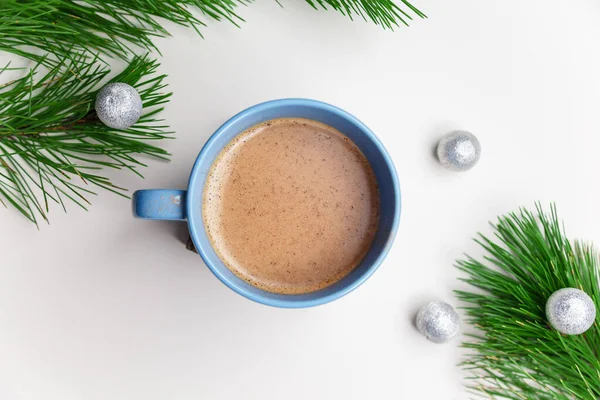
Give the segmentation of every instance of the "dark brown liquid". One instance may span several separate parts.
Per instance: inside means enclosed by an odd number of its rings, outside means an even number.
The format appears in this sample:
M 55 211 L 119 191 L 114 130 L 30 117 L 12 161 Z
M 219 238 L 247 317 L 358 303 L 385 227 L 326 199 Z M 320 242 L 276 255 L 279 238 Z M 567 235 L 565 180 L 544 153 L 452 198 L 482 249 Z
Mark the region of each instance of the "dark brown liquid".
M 312 120 L 295 118 L 283 118 L 265 122 L 243 132 L 225 147 L 211 167 L 204 189 L 203 218 L 206 231 L 213 247 L 226 266 L 239 277 L 263 290 L 284 294 L 300 294 L 318 290 L 337 282 L 353 270 L 365 256 L 373 240 L 379 220 L 379 195 L 375 177 L 368 161 L 353 142 L 334 128 Z

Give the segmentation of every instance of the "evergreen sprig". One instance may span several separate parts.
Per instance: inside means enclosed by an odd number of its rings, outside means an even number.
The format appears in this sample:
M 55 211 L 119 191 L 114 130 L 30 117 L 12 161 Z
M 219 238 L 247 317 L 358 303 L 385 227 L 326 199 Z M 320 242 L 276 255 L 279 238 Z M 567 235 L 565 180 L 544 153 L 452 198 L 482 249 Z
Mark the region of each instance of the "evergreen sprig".
M 227 20 L 236 25 L 244 20 L 235 12 L 236 5 L 244 5 L 252 0 L 67 0 L 1 0 L 0 5 L 0 51 L 11 52 L 36 61 L 53 62 L 52 58 L 44 57 L 43 54 L 65 55 L 77 52 L 100 54 L 126 59 L 140 46 L 148 51 L 157 50 L 153 42 L 154 37 L 168 37 L 169 33 L 163 25 L 163 19 L 183 26 L 190 27 L 199 33 L 205 23 L 194 14 L 192 10 L 198 10 L 207 18 L 217 20 Z M 406 0 L 401 0 L 406 11 L 391 0 L 305 0 L 315 9 L 319 6 L 325 9 L 330 7 L 350 17 L 358 15 L 386 28 L 391 28 L 412 19 L 410 13 L 423 18 L 427 17 Z
M 472 292 L 456 291 L 458 298 L 469 305 L 465 307 L 468 321 L 481 332 L 470 336 L 474 339 L 463 346 L 472 351 L 462 365 L 472 373 L 469 387 L 474 393 L 493 398 L 545 400 L 579 399 L 596 400 L 600 398 L 600 326 L 598 321 L 584 334 L 566 337 L 549 326 L 545 314 L 545 305 L 548 298 L 554 291 L 567 287 L 578 288 L 590 295 L 600 311 L 600 274 L 598 254 L 591 246 L 576 242 L 572 245 L 566 238 L 554 206 L 548 215 L 538 204 L 536 214 L 526 210 L 500 217 L 495 227 L 496 241 L 482 235 L 476 240 L 488 253 L 482 262 L 471 258 L 458 262 L 458 268 L 467 273 L 469 278 L 462 279 L 478 290 Z
M 123 195 L 124 189 L 114 185 L 102 172 L 102 168 L 127 169 L 141 176 L 137 170 L 143 163 L 135 158 L 142 154 L 165 159 L 169 153 L 147 142 L 169 137 L 170 133 L 155 115 L 163 109 L 159 106 L 167 102 L 171 94 L 165 92 L 164 75 L 153 75 L 160 64 L 146 56 L 134 58 L 122 72 L 107 82 L 106 77 L 110 70 L 107 66 L 83 55 L 68 59 L 61 59 L 50 69 L 40 77 L 40 65 L 32 69 L 25 76 L 0 86 L 0 203 L 13 206 L 31 221 L 37 224 L 39 215 L 46 221 L 50 200 L 65 206 L 64 200 L 69 199 L 84 209 L 88 203 L 87 196 L 94 193 L 92 187 L 99 187 Z M 126 130 L 115 130 L 104 125 L 97 117 L 93 107 L 96 94 L 101 87 L 108 82 L 124 82 L 136 87 L 142 99 L 145 113 L 135 125 Z
M 242 20 L 234 11 L 236 4 L 245 4 L 247 0 L 53 0 L 3 0 L 0 4 L 0 50 L 14 53 L 39 62 L 42 58 L 35 49 L 42 50 L 42 54 L 65 55 L 75 52 L 95 54 L 99 53 L 127 60 L 138 46 L 148 51 L 158 50 L 152 41 L 156 37 L 164 37 L 169 35 L 161 19 L 167 20 L 183 26 L 190 27 L 200 34 L 200 30 L 205 24 L 192 13 L 191 9 L 199 9 L 206 17 L 216 20 L 224 19 L 236 24 Z M 51 62 L 53 58 L 44 58 L 44 62 Z
M 366 21 L 369 20 L 388 29 L 392 29 L 400 23 L 408 26 L 408 21 L 413 19 L 409 12 L 421 18 L 426 18 L 428 17 L 406 0 L 401 0 L 407 11 L 399 7 L 391 0 L 306 0 L 313 8 L 318 9 L 317 5 L 325 9 L 329 6 L 335 10 L 338 11 L 352 19 L 355 14 L 361 17 Z

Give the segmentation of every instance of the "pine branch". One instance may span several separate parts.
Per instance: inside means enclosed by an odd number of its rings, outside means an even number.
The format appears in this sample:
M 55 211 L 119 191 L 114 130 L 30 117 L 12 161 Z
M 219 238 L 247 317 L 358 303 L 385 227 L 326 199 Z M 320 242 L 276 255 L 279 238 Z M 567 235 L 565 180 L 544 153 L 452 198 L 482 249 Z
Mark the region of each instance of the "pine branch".
M 99 53 L 127 60 L 137 47 L 141 47 L 148 51 L 158 50 L 153 43 L 153 38 L 169 36 L 169 32 L 164 28 L 161 18 L 183 26 L 190 27 L 200 34 L 200 28 L 206 24 L 192 14 L 191 9 L 199 9 L 205 17 L 217 20 L 227 20 L 235 24 L 243 20 L 234 11 L 236 4 L 246 4 L 247 0 L 79 0 L 3 0 L 0 5 L 0 51 L 7 51 L 37 61 L 53 62 L 52 58 L 44 58 L 32 49 L 40 49 L 42 53 L 64 56 L 73 52 L 92 54 Z
M 40 64 L 24 76 L 0 87 L 0 202 L 6 206 L 10 204 L 37 225 L 39 216 L 46 221 L 50 202 L 60 203 L 65 210 L 65 198 L 84 208 L 88 205 L 87 195 L 94 194 L 93 188 L 98 187 L 123 195 L 125 190 L 114 185 L 102 173 L 102 168 L 127 169 L 141 176 L 137 169 L 144 164 L 134 158 L 142 154 L 165 159 L 169 154 L 165 151 L 147 142 L 167 138 L 170 134 L 155 115 L 162 110 L 161 105 L 167 102 L 171 94 L 162 92 L 166 87 L 164 81 L 165 75 L 153 76 L 160 64 L 146 56 L 134 58 L 123 72 L 113 78 L 110 82 L 124 82 L 136 87 L 141 96 L 146 114 L 128 130 L 114 130 L 101 123 L 93 110 L 96 92 L 103 86 L 106 76 L 110 71 L 107 66 L 80 54 L 70 59 L 62 59 L 40 78 Z
M 3 0 L 0 4 L 0 51 L 7 51 L 38 62 L 53 63 L 54 59 L 42 54 L 55 54 L 59 59 L 73 53 L 101 54 L 126 60 L 139 47 L 149 51 L 158 50 L 153 43 L 153 38 L 169 36 L 169 32 L 164 28 L 161 18 L 191 28 L 201 35 L 200 30 L 206 23 L 194 16 L 193 10 L 198 10 L 207 18 L 215 20 L 226 20 L 236 25 L 244 20 L 235 12 L 235 6 L 248 4 L 249 0 L 36 0 Z M 401 0 L 404 9 L 399 7 L 391 0 L 306 0 L 314 9 L 330 7 L 351 18 L 356 15 L 389 29 L 412 19 L 411 13 L 422 18 L 427 17 L 406 0 Z
M 481 235 L 477 242 L 489 253 L 482 262 L 471 258 L 458 262 L 457 266 L 469 276 L 463 280 L 479 290 L 475 292 L 456 291 L 457 297 L 469 305 L 465 308 L 469 322 L 482 332 L 462 346 L 473 351 L 461 365 L 472 372 L 470 388 L 473 392 L 486 397 L 498 396 L 509 399 L 582 399 L 597 400 L 600 396 L 600 327 L 598 320 L 584 335 L 564 336 L 549 326 L 545 314 L 546 299 L 556 290 L 567 287 L 579 288 L 591 296 L 600 311 L 600 274 L 598 253 L 591 247 L 579 243 L 571 244 L 564 235 L 554 205 L 550 214 L 545 214 L 538 204 L 536 215 L 526 210 L 500 217 L 495 229 L 496 241 Z
M 413 19 L 409 13 L 414 13 L 417 17 L 426 18 L 428 17 L 406 0 L 401 0 L 402 4 L 406 7 L 407 12 L 398 6 L 391 0 L 306 0 L 314 9 L 318 9 L 317 5 L 326 10 L 328 6 L 352 19 L 356 15 L 361 17 L 366 21 L 369 19 L 376 24 L 388 29 L 392 29 L 400 23 L 408 26 L 408 21 Z

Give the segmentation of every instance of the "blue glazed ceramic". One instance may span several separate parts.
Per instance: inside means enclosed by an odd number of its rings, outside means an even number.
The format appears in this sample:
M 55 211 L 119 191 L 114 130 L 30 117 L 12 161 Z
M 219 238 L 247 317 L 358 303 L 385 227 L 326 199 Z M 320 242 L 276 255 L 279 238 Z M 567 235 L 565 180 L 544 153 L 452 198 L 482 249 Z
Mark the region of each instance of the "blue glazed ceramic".
M 399 182 L 391 158 L 373 132 L 352 115 L 334 106 L 321 102 L 305 99 L 281 99 L 267 102 L 250 107 L 231 118 L 214 133 L 202 149 L 193 167 L 187 190 L 170 190 L 164 189 L 144 190 L 136 191 L 133 198 L 134 214 L 140 218 L 162 220 L 187 220 L 191 237 L 198 252 L 206 264 L 218 279 L 233 290 L 247 298 L 266 305 L 288 308 L 298 308 L 315 306 L 335 300 L 354 290 L 369 278 L 382 262 L 391 247 L 399 222 L 401 207 Z M 264 121 L 283 117 L 295 117 L 312 119 L 334 127 L 346 135 L 360 148 L 371 164 L 379 185 L 381 206 L 379 227 L 370 250 L 360 265 L 344 278 L 333 285 L 312 293 L 297 295 L 287 295 L 271 293 L 257 288 L 234 275 L 223 263 L 212 248 L 204 229 L 202 215 L 203 189 L 208 171 L 221 150 L 236 136 L 248 128 Z

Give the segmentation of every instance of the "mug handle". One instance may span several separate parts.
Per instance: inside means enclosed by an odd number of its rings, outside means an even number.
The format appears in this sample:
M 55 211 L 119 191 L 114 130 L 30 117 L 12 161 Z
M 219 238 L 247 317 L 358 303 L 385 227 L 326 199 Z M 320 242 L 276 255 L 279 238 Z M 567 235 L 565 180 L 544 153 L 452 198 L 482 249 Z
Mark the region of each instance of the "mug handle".
M 149 189 L 147 190 L 139 190 L 133 193 L 133 212 L 135 217 L 144 219 L 159 220 L 186 220 L 186 203 L 187 191 L 183 190 L 159 189 Z

